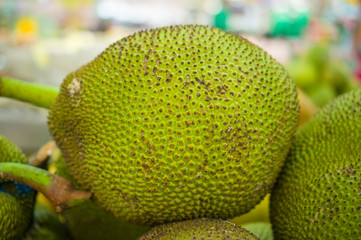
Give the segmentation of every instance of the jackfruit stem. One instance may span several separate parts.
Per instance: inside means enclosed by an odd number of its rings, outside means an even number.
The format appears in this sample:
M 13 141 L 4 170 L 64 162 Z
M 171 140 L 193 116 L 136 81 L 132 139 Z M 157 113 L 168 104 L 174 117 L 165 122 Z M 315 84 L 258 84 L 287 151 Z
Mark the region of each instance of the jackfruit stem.
M 60 212 L 75 205 L 80 203 L 84 200 L 88 200 L 91 196 L 91 192 L 85 191 L 77 190 L 71 182 L 60 176 L 51 173 L 43 169 L 29 165 L 20 163 L 6 162 L 2 162 L 0 165 L 0 179 L 4 181 L 14 181 L 19 182 L 25 184 L 39 192 L 43 193 L 52 203 L 55 207 L 58 212 Z
M 59 92 L 59 88 L 58 87 L 43 85 L 42 84 L 26 82 L 24 81 L 0 76 L 0 97 L 5 97 L 14 99 L 29 103 L 39 107 L 43 107 L 44 108 L 49 109 L 54 102 Z

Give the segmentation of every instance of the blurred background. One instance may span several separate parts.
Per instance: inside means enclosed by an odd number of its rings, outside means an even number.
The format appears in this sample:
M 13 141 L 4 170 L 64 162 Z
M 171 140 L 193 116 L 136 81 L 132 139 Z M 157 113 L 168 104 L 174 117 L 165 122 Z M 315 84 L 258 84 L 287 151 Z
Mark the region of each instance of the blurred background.
M 360 87 L 361 80 L 361 3 L 357 0 L 174 0 L 170 1 L 164 0 L 0 0 L 0 74 L 28 81 L 58 86 L 67 74 L 90 61 L 111 43 L 140 29 L 179 24 L 194 24 L 211 25 L 242 36 L 259 45 L 285 66 L 295 81 L 307 103 L 315 111 L 337 96 L 351 89 Z M 14 141 L 26 152 L 34 151 L 50 139 L 46 124 L 47 111 L 11 100 L 0 98 L 0 133 Z

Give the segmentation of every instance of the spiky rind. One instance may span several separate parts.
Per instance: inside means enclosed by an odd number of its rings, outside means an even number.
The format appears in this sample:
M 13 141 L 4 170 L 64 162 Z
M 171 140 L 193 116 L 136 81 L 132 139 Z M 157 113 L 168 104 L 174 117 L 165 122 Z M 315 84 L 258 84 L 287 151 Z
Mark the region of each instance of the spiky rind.
M 361 200 L 360 196 L 361 182 L 361 88 L 348 93 L 330 103 L 317 114 L 297 132 L 283 170 L 271 195 L 271 218 L 276 239 L 361 239 Z
M 9 194 L 2 192 L 0 192 L 0 228 L 0 239 L 14 239 L 19 238 L 22 234 L 23 236 L 24 231 L 23 227 L 20 227 L 20 232 L 19 230 L 19 226 L 23 226 L 24 225 L 21 218 L 22 210 L 21 206 L 19 204 L 16 199 Z
M 245 39 L 215 28 L 191 25 L 160 28 L 136 33 L 113 44 L 94 60 L 80 69 L 68 75 L 61 86 L 61 91 L 49 114 L 49 128 L 66 159 L 69 169 L 79 184 L 93 192 L 99 204 L 116 215 L 138 223 L 152 224 L 204 217 L 227 219 L 249 211 L 270 191 L 281 168 L 298 121 L 299 109 L 295 85 L 281 65 L 265 52 Z

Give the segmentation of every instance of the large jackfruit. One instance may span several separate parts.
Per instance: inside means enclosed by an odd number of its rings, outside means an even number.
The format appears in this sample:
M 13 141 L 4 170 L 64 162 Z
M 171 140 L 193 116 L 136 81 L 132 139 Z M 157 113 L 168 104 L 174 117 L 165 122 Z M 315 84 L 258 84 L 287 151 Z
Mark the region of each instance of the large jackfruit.
M 204 217 L 228 219 L 249 211 L 269 193 L 281 168 L 291 143 L 291 138 L 298 124 L 299 107 L 295 85 L 281 65 L 265 52 L 245 39 L 212 27 L 187 25 L 183 26 L 167 27 L 139 32 L 115 42 L 90 63 L 68 75 L 62 84 L 60 93 L 49 113 L 49 128 L 64 156 L 70 171 L 82 188 L 92 191 L 99 205 L 119 216 L 134 222 L 151 225 L 159 223 Z

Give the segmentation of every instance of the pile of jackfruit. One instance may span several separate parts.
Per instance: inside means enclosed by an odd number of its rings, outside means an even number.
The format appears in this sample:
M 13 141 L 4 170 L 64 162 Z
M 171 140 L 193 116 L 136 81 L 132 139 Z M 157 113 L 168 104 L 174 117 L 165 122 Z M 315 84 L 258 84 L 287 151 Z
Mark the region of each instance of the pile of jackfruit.
M 361 203 L 360 199 L 361 179 L 360 163 L 361 157 L 361 88 L 354 88 L 338 81 L 338 71 L 325 66 L 322 75 L 336 86 L 331 101 L 319 103 L 308 91 L 317 77 L 315 72 L 294 66 L 288 68 L 292 75 L 270 55 L 244 38 L 208 26 L 186 25 L 145 30 L 135 33 L 112 44 L 89 63 L 66 76 L 59 90 L 3 77 L 0 81 L 0 96 L 13 98 L 44 107 L 49 106 L 48 126 L 55 143 L 42 147 L 35 161 L 29 161 L 17 146 L 0 134 L 0 240 L 20 239 L 89 240 L 96 239 L 180 239 L 361 239 Z M 296 85 L 304 90 L 321 109 L 307 111 L 304 98 L 300 101 Z M 306 115 L 300 125 L 300 112 Z

